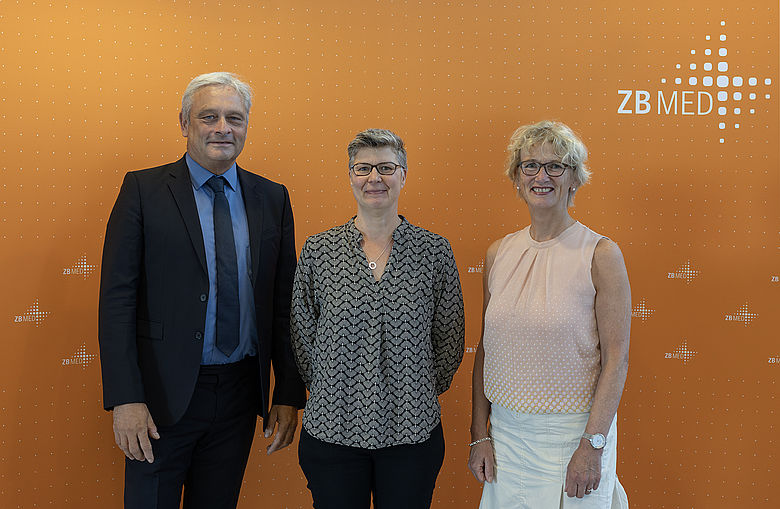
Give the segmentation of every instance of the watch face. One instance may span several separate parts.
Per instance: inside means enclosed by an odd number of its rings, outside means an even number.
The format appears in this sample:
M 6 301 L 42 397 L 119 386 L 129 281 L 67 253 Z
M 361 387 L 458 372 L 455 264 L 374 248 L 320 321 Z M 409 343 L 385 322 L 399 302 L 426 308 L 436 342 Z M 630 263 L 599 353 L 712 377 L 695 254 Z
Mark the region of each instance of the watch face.
M 600 434 L 594 434 L 590 440 L 592 446 L 596 449 L 600 449 L 604 447 L 606 442 L 604 435 Z

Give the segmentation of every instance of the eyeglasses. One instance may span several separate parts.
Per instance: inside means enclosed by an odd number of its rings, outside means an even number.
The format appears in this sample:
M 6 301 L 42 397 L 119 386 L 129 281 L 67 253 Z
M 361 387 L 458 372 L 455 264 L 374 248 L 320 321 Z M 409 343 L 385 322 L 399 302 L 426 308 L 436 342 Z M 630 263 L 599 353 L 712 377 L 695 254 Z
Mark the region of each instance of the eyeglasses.
M 402 165 L 391 162 L 382 162 L 375 165 L 373 165 L 366 163 L 357 163 L 351 166 L 350 169 L 356 176 L 369 176 L 375 167 L 380 175 L 390 176 L 394 174 L 398 168 L 404 168 Z
M 532 160 L 530 161 L 526 161 L 520 162 L 519 166 L 523 174 L 530 176 L 536 176 L 543 167 L 546 174 L 551 177 L 558 177 L 562 175 L 567 168 L 571 168 L 571 166 L 563 164 L 562 162 L 557 161 L 553 161 L 545 163 L 540 163 Z

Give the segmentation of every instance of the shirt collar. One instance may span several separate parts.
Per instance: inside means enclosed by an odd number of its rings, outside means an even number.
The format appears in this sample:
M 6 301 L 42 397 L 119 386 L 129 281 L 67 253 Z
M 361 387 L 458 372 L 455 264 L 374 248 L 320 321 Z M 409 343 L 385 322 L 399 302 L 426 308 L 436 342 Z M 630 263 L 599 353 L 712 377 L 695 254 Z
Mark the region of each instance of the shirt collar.
M 201 188 L 210 177 L 214 176 L 214 174 L 200 165 L 187 153 L 185 157 L 193 186 L 197 189 Z M 238 187 L 237 182 L 237 167 L 235 161 L 230 168 L 222 175 L 226 180 L 231 189 L 235 191 Z

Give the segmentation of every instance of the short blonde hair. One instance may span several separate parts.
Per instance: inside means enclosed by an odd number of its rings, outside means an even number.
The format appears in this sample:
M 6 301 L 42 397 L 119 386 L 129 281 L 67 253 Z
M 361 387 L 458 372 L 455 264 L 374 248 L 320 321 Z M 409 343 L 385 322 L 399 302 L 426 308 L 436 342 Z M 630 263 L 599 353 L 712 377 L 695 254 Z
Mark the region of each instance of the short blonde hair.
M 591 173 L 587 166 L 587 149 L 584 144 L 574 131 L 566 125 L 560 122 L 545 120 L 537 123 L 521 126 L 512 135 L 507 148 L 508 156 L 505 173 L 513 183 L 517 182 L 519 167 L 521 160 L 521 151 L 526 151 L 549 142 L 555 155 L 560 158 L 561 162 L 571 167 L 574 179 L 575 190 L 584 185 L 589 181 Z M 569 207 L 574 204 L 574 191 L 569 196 Z

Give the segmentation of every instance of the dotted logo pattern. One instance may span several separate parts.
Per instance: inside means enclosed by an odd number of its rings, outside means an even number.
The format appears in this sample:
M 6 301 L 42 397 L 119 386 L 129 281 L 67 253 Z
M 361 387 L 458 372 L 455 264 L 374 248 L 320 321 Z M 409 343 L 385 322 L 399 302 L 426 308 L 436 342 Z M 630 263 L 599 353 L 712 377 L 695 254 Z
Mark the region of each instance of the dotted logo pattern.
M 633 308 L 632 313 L 632 317 L 641 319 L 642 323 L 646 322 L 650 317 L 654 314 L 655 310 L 648 307 L 647 306 L 645 298 L 642 298 L 637 305 Z
M 670 359 L 678 359 L 683 361 L 683 365 L 687 365 L 695 357 L 698 352 L 694 350 L 688 348 L 687 338 L 683 338 L 682 343 L 670 353 L 665 353 L 665 358 Z
M 480 274 L 483 273 L 484 269 L 484 260 L 480 260 L 476 265 L 472 265 L 467 267 L 467 273 L 476 273 Z
M 94 272 L 98 265 L 89 264 L 87 260 L 87 255 L 83 253 L 72 266 L 63 268 L 63 275 L 68 276 L 81 276 L 85 281 Z
M 753 320 L 757 319 L 759 315 L 749 310 L 747 301 L 744 305 L 740 306 L 736 312 L 732 314 L 725 314 L 725 321 L 733 321 L 742 322 L 745 327 L 749 326 Z
M 698 49 L 690 49 L 690 58 L 686 65 L 679 63 L 675 64 L 675 69 L 680 72 L 674 77 L 674 84 L 679 85 L 686 81 L 688 85 L 695 86 L 701 83 L 705 88 L 714 87 L 719 89 L 715 95 L 717 104 L 717 114 L 722 117 L 732 113 L 736 116 L 747 114 L 754 115 L 756 111 L 754 103 L 761 95 L 764 100 L 769 100 L 771 96 L 767 91 L 759 91 L 758 87 L 760 82 L 767 88 L 772 84 L 771 78 L 766 77 L 761 80 L 755 76 L 746 77 L 729 73 L 728 49 L 726 44 L 725 21 L 721 21 L 721 32 L 718 36 L 718 41 L 713 41 L 711 34 L 705 36 L 707 48 L 703 50 L 704 59 L 703 63 L 697 54 Z M 718 130 L 725 130 L 729 127 L 736 130 L 740 128 L 740 122 L 737 120 L 730 123 L 723 121 L 718 122 Z M 708 46 L 718 46 L 716 56 L 713 52 L 713 48 Z M 667 82 L 667 78 L 660 78 L 662 84 Z M 724 143 L 726 139 L 721 137 L 718 142 Z
M 681 279 L 685 280 L 686 284 L 689 284 L 700 276 L 700 270 L 693 268 L 690 260 L 687 260 L 685 264 L 680 267 L 677 271 L 670 273 L 666 276 L 670 279 Z
M 37 298 L 24 313 L 15 317 L 14 322 L 19 323 L 31 323 L 38 327 L 42 324 L 45 319 L 50 315 L 50 311 L 44 311 L 40 309 L 39 301 Z
M 83 368 L 88 367 L 91 363 L 97 356 L 97 354 L 91 354 L 87 352 L 87 348 L 85 343 L 83 343 L 76 351 L 73 355 L 67 358 L 62 359 L 62 366 L 66 366 L 79 365 Z

